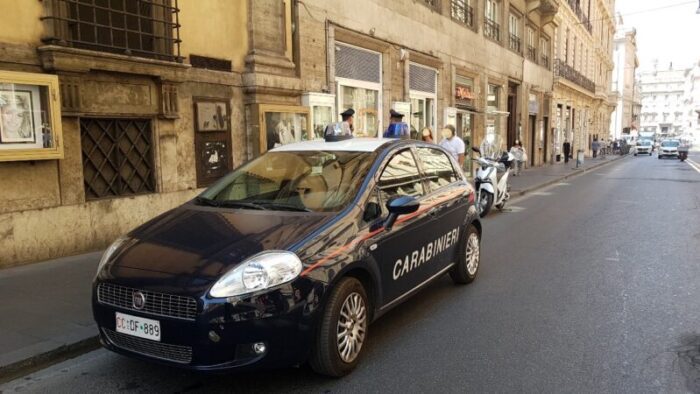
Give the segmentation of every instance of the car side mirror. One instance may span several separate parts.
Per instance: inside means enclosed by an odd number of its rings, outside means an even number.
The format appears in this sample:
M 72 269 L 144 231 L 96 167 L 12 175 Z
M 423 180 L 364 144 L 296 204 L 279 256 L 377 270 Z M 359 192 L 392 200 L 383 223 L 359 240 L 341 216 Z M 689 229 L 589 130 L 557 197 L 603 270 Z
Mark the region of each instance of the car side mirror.
M 416 212 L 419 208 L 420 204 L 417 199 L 411 196 L 402 196 L 393 198 L 387 202 L 386 206 L 389 212 L 389 214 L 384 224 L 384 228 L 388 231 L 392 229 L 397 219 L 400 215 L 404 215 Z
M 373 221 L 381 216 L 381 208 L 379 204 L 375 202 L 368 202 L 365 207 L 363 215 L 363 222 L 369 223 Z

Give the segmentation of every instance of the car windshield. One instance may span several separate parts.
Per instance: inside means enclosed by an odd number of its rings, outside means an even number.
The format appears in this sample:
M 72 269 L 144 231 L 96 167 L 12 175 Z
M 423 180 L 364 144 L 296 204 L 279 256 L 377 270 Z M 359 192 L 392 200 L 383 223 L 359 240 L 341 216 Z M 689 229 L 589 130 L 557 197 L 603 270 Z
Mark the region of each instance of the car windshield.
M 637 145 L 642 146 L 649 146 L 651 145 L 651 141 L 647 140 L 643 140 L 639 141 Z
M 201 194 L 196 201 L 200 204 L 256 209 L 325 212 L 339 211 L 352 201 L 366 176 L 376 154 L 367 152 L 301 151 L 299 152 L 269 152 L 237 169 Z
M 679 145 L 679 141 L 678 141 L 672 140 L 674 141 L 664 141 L 661 143 L 661 147 L 678 147 Z

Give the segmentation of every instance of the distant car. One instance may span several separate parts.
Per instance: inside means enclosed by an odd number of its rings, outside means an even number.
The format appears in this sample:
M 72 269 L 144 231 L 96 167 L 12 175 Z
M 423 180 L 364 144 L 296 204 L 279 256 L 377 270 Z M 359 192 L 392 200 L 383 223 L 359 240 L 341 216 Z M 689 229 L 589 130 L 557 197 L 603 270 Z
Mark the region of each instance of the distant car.
M 639 140 L 636 144 L 634 154 L 635 157 L 639 154 L 652 155 L 653 147 L 653 143 L 649 140 Z
M 678 148 L 680 145 L 680 140 L 665 140 L 661 142 L 658 153 L 658 158 L 660 159 L 664 157 L 678 157 Z

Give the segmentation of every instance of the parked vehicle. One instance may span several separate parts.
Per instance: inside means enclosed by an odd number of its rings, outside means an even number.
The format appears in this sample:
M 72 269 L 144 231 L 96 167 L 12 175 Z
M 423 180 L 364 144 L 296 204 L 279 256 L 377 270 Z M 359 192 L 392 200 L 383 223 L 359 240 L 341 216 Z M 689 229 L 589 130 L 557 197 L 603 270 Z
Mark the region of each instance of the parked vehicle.
M 665 140 L 661 142 L 658 153 L 658 158 L 661 159 L 665 157 L 678 157 L 678 149 L 680 145 L 680 140 Z
M 648 155 L 651 156 L 652 154 L 653 149 L 653 145 L 651 140 L 644 139 L 642 140 L 638 140 L 634 149 L 634 156 L 638 156 L 640 154 Z
M 466 179 L 456 160 L 440 146 L 414 140 L 357 139 L 334 142 L 316 140 L 280 146 L 239 167 L 189 202 L 142 225 L 111 245 L 101 259 L 93 286 L 93 310 L 101 342 L 109 350 L 135 358 L 202 371 L 246 370 L 297 365 L 307 361 L 316 372 L 337 377 L 351 372 L 368 346 L 368 324 L 448 272 L 454 282 L 462 285 L 475 280 L 480 260 L 481 226 L 475 206 L 475 190 Z
M 474 146 L 472 150 L 480 155 L 475 160 L 479 165 L 475 178 L 475 188 L 477 192 L 477 209 L 481 218 L 485 217 L 494 206 L 499 209 L 503 209 L 510 197 L 509 192 L 510 188 L 508 182 L 510 172 L 511 164 L 514 159 L 512 154 L 505 152 L 497 159 L 482 157 L 480 149 Z

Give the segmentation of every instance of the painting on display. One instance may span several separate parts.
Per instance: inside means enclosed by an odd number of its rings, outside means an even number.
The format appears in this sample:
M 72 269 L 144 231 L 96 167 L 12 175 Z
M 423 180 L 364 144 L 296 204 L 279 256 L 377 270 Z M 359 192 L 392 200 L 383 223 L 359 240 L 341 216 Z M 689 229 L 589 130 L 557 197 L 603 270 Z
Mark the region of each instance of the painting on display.
M 20 90 L 0 90 L 0 143 L 32 143 L 36 142 L 34 119 L 33 115 L 36 111 L 32 98 L 32 92 Z

